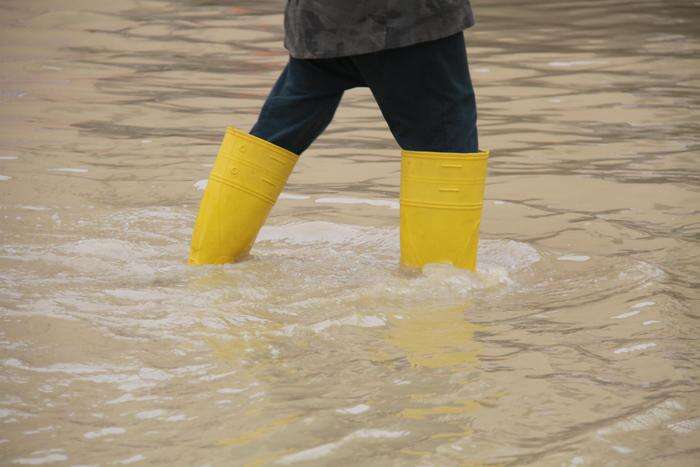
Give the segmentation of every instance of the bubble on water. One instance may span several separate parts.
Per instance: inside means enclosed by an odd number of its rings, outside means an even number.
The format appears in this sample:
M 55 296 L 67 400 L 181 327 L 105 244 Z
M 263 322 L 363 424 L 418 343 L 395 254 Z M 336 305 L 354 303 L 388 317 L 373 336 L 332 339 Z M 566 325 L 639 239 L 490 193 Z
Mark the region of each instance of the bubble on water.
M 202 179 L 196 182 L 195 182 L 193 186 L 194 186 L 196 190 L 201 191 L 203 191 L 206 187 L 208 183 L 208 179 Z
M 13 177 L 2 175 L 0 175 L 0 181 L 6 181 L 11 179 Z

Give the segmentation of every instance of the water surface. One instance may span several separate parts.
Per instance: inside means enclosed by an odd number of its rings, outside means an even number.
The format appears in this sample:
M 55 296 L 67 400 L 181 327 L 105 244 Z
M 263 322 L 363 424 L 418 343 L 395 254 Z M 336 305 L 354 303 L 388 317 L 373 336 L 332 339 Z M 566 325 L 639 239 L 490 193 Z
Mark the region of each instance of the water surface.
M 333 124 L 300 161 L 247 262 L 227 266 L 189 267 L 185 263 L 194 216 L 218 145 L 227 124 L 247 130 L 287 57 L 282 45 L 281 1 L 4 1 L 1 25 L 0 119 L 0 459 L 3 464 L 324 465 L 532 465 L 691 466 L 700 458 L 700 398 L 698 394 L 698 185 L 700 146 L 700 49 L 697 1 L 474 2 L 479 25 L 466 33 L 479 107 L 481 143 L 491 151 L 478 274 L 435 265 L 411 277 L 398 272 L 399 152 L 368 90 L 348 91 Z

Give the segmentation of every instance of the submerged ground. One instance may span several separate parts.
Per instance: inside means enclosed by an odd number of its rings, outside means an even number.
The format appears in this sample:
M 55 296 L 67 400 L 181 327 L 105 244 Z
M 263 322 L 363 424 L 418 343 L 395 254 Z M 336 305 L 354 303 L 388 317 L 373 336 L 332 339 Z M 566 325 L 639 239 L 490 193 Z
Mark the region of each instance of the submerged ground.
M 281 1 L 200 2 L 39 0 L 2 2 L 0 58 L 0 460 L 3 464 L 324 465 L 538 465 L 691 466 L 700 458 L 700 397 L 698 393 L 698 191 L 700 144 L 700 52 L 698 4 L 680 1 L 474 1 L 479 25 L 465 34 L 479 103 L 481 146 L 492 150 L 478 275 L 434 265 L 415 278 L 398 272 L 399 151 L 367 89 L 348 92 L 332 125 L 299 163 L 248 262 L 221 267 L 188 267 L 184 262 L 201 191 L 226 125 L 249 129 L 266 94 L 283 65 Z

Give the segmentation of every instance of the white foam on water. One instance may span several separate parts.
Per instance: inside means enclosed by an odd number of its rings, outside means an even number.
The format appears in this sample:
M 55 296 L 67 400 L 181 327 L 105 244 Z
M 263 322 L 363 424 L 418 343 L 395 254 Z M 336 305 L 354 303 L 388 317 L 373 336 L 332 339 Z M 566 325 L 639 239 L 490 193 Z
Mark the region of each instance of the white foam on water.
M 13 460 L 12 463 L 26 465 L 40 465 L 64 461 L 68 460 L 68 457 L 63 450 L 57 449 L 58 450 L 40 451 L 34 452 L 30 455 L 36 456 L 38 455 L 42 457 L 18 458 Z
M 644 301 L 631 306 L 631 311 L 620 314 L 612 317 L 614 319 L 622 319 L 637 315 L 644 310 L 642 309 L 653 305 L 656 303 L 653 301 Z
M 598 437 L 603 437 L 610 434 L 618 432 L 626 432 L 644 430 L 657 426 L 663 422 L 672 418 L 678 412 L 683 410 L 683 406 L 676 401 L 671 399 L 663 402 L 649 409 L 642 413 L 617 422 L 610 427 L 600 429 L 596 432 Z
M 248 388 L 223 388 L 216 391 L 219 393 L 222 394 L 235 394 L 243 392 Z
M 634 352 L 656 347 L 656 343 L 651 342 L 649 343 L 643 343 L 632 345 L 633 346 L 619 348 L 614 350 L 614 353 L 618 354 L 621 353 L 625 353 Z
M 324 221 L 310 221 L 276 225 L 263 226 L 258 237 L 259 241 L 283 242 L 288 244 L 301 246 L 319 244 L 323 244 L 354 247 L 372 247 L 392 253 L 398 253 L 399 241 L 399 228 L 384 228 L 335 223 Z M 507 270 L 517 270 L 535 263 L 541 259 L 537 250 L 529 245 L 511 240 L 481 240 L 479 249 L 480 267 L 487 266 L 501 267 Z
M 258 241 L 282 241 L 292 245 L 311 245 L 321 243 L 336 245 L 344 244 L 353 246 L 371 244 L 378 246 L 394 244 L 394 235 L 398 235 L 398 229 L 384 229 L 346 224 L 340 224 L 324 221 L 311 221 L 277 225 L 263 226 L 258 237 Z
M 662 321 L 654 320 L 648 320 L 641 323 L 645 326 L 647 326 L 653 324 L 659 323 Z
M 157 418 L 162 416 L 166 414 L 166 411 L 161 409 L 152 409 L 154 410 L 142 411 L 135 414 L 135 417 L 141 420 L 147 420 Z
M 612 449 L 621 454 L 625 454 L 625 455 L 630 453 L 633 452 L 633 449 L 618 445 L 614 445 L 613 447 L 612 445 Z
M 181 414 L 178 414 L 172 415 L 166 418 L 165 421 L 170 422 L 174 422 L 185 421 L 189 419 L 185 414 L 179 413 Z
M 317 332 L 323 331 L 333 326 L 353 326 L 369 328 L 374 327 L 381 327 L 386 325 L 386 322 L 383 318 L 375 316 L 364 316 L 353 315 L 339 319 L 324 320 L 324 321 L 311 325 L 310 328 Z
M 284 192 L 283 192 L 279 195 L 279 199 L 284 200 L 300 200 L 309 199 L 310 197 L 311 196 L 300 194 L 295 194 Z
M 110 371 L 119 371 L 125 369 L 126 367 L 111 365 L 92 365 L 76 363 L 61 363 L 55 364 L 45 367 L 32 367 L 17 359 L 11 358 L 0 361 L 5 366 L 12 367 L 29 371 L 44 373 L 62 373 L 78 375 L 89 374 L 102 373 Z
M 135 397 L 132 393 L 127 393 L 119 397 L 111 400 L 104 403 L 110 405 L 123 403 L 127 402 L 138 401 L 143 401 L 154 400 L 158 398 L 157 396 L 145 396 Z
M 23 431 L 22 433 L 25 435 L 30 435 L 42 433 L 42 432 L 53 431 L 55 430 L 55 427 L 51 426 L 46 426 L 48 427 L 43 427 L 32 430 Z
M 17 205 L 16 207 L 20 209 L 38 211 L 45 211 L 50 210 L 50 208 L 43 206 L 23 205 Z
M 84 168 L 50 168 L 49 171 L 59 172 L 72 173 L 84 173 L 88 172 L 88 169 Z
M 129 464 L 141 461 L 145 459 L 144 455 L 138 454 L 131 457 L 122 460 L 116 461 L 116 463 L 121 464 Z
M 0 181 L 6 181 L 11 179 L 13 177 L 2 175 L 0 175 Z
M 377 429 L 361 429 L 347 435 L 341 439 L 335 442 L 328 443 L 292 454 L 284 456 L 275 462 L 279 464 L 290 464 L 298 462 L 315 460 L 326 456 L 339 447 L 347 443 L 357 439 L 367 439 L 371 438 L 378 439 L 394 439 L 406 436 L 411 433 L 407 431 L 393 431 Z
M 139 302 L 150 300 L 164 300 L 169 298 L 173 295 L 163 292 L 148 290 L 122 289 L 114 289 L 110 290 L 105 290 L 103 293 L 117 298 Z
M 557 258 L 558 260 L 562 261 L 583 262 L 587 261 L 591 258 L 590 257 L 585 255 L 564 255 Z
M 83 436 L 87 439 L 94 439 L 106 436 L 113 435 L 118 435 L 123 434 L 127 431 L 123 428 L 119 427 L 107 427 L 96 431 L 86 432 Z
M 206 187 L 208 183 L 208 179 L 201 179 L 193 184 L 196 190 L 201 191 L 203 191 Z
M 613 316 L 612 319 L 623 319 L 634 316 L 640 313 L 642 311 L 640 310 L 633 310 L 628 312 L 622 313 L 618 315 Z
M 348 305 L 347 314 L 360 311 L 351 309 L 366 300 L 382 303 L 389 297 L 393 300 L 415 300 L 416 304 L 427 300 L 447 302 L 470 296 L 473 290 L 514 284 L 512 274 L 529 267 L 541 259 L 536 249 L 524 243 L 511 240 L 481 240 L 479 247 L 479 265 L 477 273 L 457 268 L 447 264 L 427 264 L 421 274 L 409 276 L 399 274 L 399 229 L 395 227 L 374 227 L 318 221 L 310 221 L 266 226 L 261 230 L 254 253 L 273 267 L 285 269 L 285 275 L 303 278 L 303 283 L 297 287 L 307 288 L 306 284 L 313 282 L 315 289 L 320 283 L 337 291 L 331 296 L 325 295 L 306 297 L 274 307 L 276 312 L 293 315 L 308 309 L 332 306 L 340 302 Z M 322 328 L 339 323 L 322 323 Z M 289 258 L 280 262 L 281 254 Z
M 86 256 L 96 257 L 111 260 L 132 261 L 136 258 L 150 258 L 159 256 L 161 251 L 148 245 L 140 244 L 114 238 L 105 238 L 103 239 L 87 239 L 59 246 L 56 250 L 67 255 L 80 258 Z
M 16 156 L 0 156 L 0 160 L 16 160 L 19 158 Z
M 198 378 L 202 381 L 215 381 L 226 378 L 227 377 L 235 374 L 238 372 L 235 370 L 231 371 L 229 371 L 225 373 L 221 373 L 217 375 L 207 375 L 201 376 Z
M 295 453 L 284 456 L 276 461 L 275 463 L 284 465 L 298 462 L 316 460 L 328 455 L 342 444 L 339 442 L 335 442 L 333 443 L 329 443 Z
M 25 412 L 22 412 L 14 409 L 0 408 L 0 418 L 14 417 L 27 418 L 32 418 L 36 416 L 36 415 Z
M 574 60 L 572 61 L 555 61 L 549 62 L 549 65 L 553 67 L 567 67 L 580 66 L 591 65 L 596 64 L 596 65 L 600 64 L 604 64 L 608 63 L 603 61 L 587 60 Z
M 688 434 L 700 428 L 700 418 L 696 418 L 692 419 L 688 419 L 673 423 L 667 425 L 667 428 L 677 433 L 682 434 Z
M 169 380 L 173 377 L 166 372 L 161 370 L 150 368 L 141 368 L 137 374 L 114 373 L 93 375 L 80 378 L 80 380 L 106 384 L 115 384 L 118 388 L 127 393 L 138 389 L 149 388 L 156 386 L 161 382 Z M 111 403 L 119 403 L 117 398 Z
M 506 271 L 516 271 L 524 269 L 541 260 L 541 256 L 535 248 L 527 244 L 511 240 L 481 240 L 479 244 L 478 256 L 479 260 L 478 271 L 501 268 Z
M 373 206 L 388 207 L 392 209 L 399 209 L 399 202 L 394 200 L 376 199 L 357 198 L 347 197 L 323 197 L 315 200 L 315 203 L 320 204 L 365 204 Z
M 336 409 L 336 412 L 343 414 L 350 414 L 354 415 L 366 412 L 370 409 L 370 406 L 369 406 L 365 404 L 360 404 L 355 406 L 346 408 Z
M 192 334 L 181 330 L 196 327 L 198 333 L 221 334 L 232 324 L 266 323 L 255 316 L 257 312 L 226 314 L 229 325 L 221 320 L 222 303 L 233 304 L 238 310 L 257 309 L 260 303 L 270 302 L 268 312 L 300 316 L 308 311 L 332 310 L 290 332 L 326 331 L 344 326 L 371 328 L 385 326 L 384 314 L 395 306 L 449 305 L 473 295 L 475 289 L 515 284 L 513 272 L 521 270 L 540 260 L 537 250 L 528 244 L 511 240 L 481 240 L 479 251 L 479 271 L 475 273 L 441 264 L 426 265 L 421 275 L 406 275 L 399 272 L 399 229 L 395 227 L 377 227 L 321 221 L 305 221 L 265 226 L 260 233 L 250 261 L 210 268 L 192 268 L 184 264 L 186 245 L 184 241 L 143 240 L 142 231 L 164 231 L 193 221 L 178 208 L 145 208 L 123 211 L 94 221 L 94 226 L 108 229 L 97 235 L 109 238 L 87 238 L 46 247 L 4 248 L 7 252 L 29 261 L 42 261 L 56 264 L 69 270 L 72 285 L 54 292 L 50 297 L 29 299 L 18 305 L 17 313 L 32 313 L 70 319 L 82 319 L 125 336 L 144 338 L 155 335 L 180 340 L 192 339 Z M 113 385 L 124 392 L 153 387 L 174 374 L 137 372 L 135 368 L 102 367 L 90 365 L 84 367 L 49 367 L 47 371 L 73 372 L 82 381 Z M 195 377 L 214 380 L 228 375 L 207 375 L 205 369 Z M 47 281 L 47 278 L 7 278 L 13 281 Z M 290 300 L 273 299 L 290 293 Z M 371 303 L 377 304 L 375 309 L 366 310 Z

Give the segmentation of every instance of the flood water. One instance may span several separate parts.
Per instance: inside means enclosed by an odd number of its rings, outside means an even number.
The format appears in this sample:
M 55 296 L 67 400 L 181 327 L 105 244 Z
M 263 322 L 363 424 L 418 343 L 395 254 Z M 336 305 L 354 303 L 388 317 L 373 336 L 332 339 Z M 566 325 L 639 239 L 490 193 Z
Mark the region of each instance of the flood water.
M 247 262 L 194 268 L 185 263 L 200 196 L 226 125 L 248 130 L 287 56 L 282 46 L 282 1 L 10 0 L 2 2 L 0 60 L 0 460 L 2 464 L 319 465 L 400 465 L 687 466 L 700 464 L 700 406 L 698 324 L 700 124 L 700 4 L 696 1 L 474 1 L 478 25 L 465 34 L 479 107 L 481 145 L 492 152 L 484 210 L 478 274 L 433 265 L 414 278 L 398 272 L 398 205 L 400 153 L 367 89 L 348 91 L 329 130 L 302 157 Z

